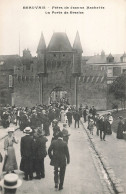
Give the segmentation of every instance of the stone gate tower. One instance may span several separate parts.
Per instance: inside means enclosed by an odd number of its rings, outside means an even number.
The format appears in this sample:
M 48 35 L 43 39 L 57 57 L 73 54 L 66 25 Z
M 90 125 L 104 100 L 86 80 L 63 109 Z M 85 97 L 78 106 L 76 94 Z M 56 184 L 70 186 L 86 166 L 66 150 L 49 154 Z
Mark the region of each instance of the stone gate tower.
M 82 51 L 83 53 L 82 48 L 80 40 L 79 33 L 77 32 L 74 43 L 72 47 L 66 33 L 56 32 L 58 33 L 53 33 L 52 37 L 49 43 L 48 47 L 46 47 L 46 46 L 43 34 L 41 34 L 41 36 L 38 47 L 37 52 L 37 68 L 39 79 L 39 95 L 40 103 L 48 104 L 48 99 L 51 94 L 52 91 L 58 89 L 56 90 L 62 90 L 67 92 L 70 104 L 75 104 L 75 76 L 80 75 L 81 71 L 81 65 Z

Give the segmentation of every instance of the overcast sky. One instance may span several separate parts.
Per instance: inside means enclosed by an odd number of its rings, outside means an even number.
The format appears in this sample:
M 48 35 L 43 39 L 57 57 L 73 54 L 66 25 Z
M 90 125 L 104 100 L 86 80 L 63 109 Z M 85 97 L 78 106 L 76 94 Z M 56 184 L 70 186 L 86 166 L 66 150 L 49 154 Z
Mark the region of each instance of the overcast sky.
M 41 33 L 43 32 L 47 46 L 54 31 L 55 32 L 66 32 L 71 43 L 73 46 L 74 38 L 78 29 L 83 49 L 83 55 L 93 55 L 101 52 L 102 48 L 106 53 L 119 54 L 126 52 L 126 0 L 54 0 L 14 0 L 0 0 L 0 55 L 15 54 L 19 54 L 19 32 L 20 34 L 20 52 L 22 56 L 23 49 L 28 48 L 31 52 L 33 56 L 35 56 Z M 62 11 L 64 12 L 66 10 L 56 9 L 52 10 L 52 6 L 61 7 L 70 6 L 77 7 L 85 7 L 83 10 L 79 10 L 73 9 L 73 11 L 84 11 L 84 14 L 66 14 L 45 14 L 45 11 L 55 12 Z M 47 9 L 31 9 L 23 9 L 23 6 L 45 6 Z M 85 8 L 88 6 L 102 6 L 106 9 L 92 9 L 88 10 Z

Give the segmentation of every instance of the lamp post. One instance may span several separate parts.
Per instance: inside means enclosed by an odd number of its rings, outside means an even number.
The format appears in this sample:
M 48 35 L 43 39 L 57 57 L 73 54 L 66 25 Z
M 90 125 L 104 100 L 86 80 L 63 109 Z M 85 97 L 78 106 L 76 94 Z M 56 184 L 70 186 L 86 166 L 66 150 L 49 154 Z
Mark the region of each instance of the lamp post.
M 43 96 L 44 92 L 44 77 L 47 77 L 47 73 L 45 72 L 40 72 L 42 73 L 38 73 L 39 79 L 39 100 L 40 104 L 43 104 L 44 100 L 44 94 Z
M 75 79 L 75 87 L 74 85 L 75 91 L 75 102 L 76 110 L 78 110 L 78 77 L 82 76 L 81 75 L 81 62 L 80 58 L 81 58 L 79 54 L 75 51 L 73 53 L 73 70 L 72 74 Z

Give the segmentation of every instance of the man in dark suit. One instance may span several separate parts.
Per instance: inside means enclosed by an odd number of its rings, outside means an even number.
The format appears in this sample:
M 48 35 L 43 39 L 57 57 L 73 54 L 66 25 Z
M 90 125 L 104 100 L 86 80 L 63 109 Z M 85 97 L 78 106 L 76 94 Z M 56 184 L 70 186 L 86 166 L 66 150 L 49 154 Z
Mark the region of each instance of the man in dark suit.
M 45 158 L 47 154 L 46 149 L 46 143 L 48 140 L 47 138 L 42 135 L 42 130 L 40 127 L 37 132 L 37 136 L 38 136 L 36 140 L 35 154 L 35 158 L 36 162 L 35 161 L 36 176 L 35 178 L 38 179 L 45 178 L 45 173 L 44 162 L 44 158 Z
M 67 113 L 66 114 L 68 121 L 68 122 L 69 128 L 72 123 L 72 113 L 70 109 L 69 109 Z
M 54 174 L 55 188 L 58 188 L 58 167 L 60 171 L 59 174 L 60 172 L 60 177 L 59 190 L 63 189 L 64 178 L 65 174 L 66 166 L 66 160 L 68 165 L 70 161 L 70 159 L 69 152 L 67 144 L 63 141 L 63 136 L 62 132 L 59 132 L 59 135 L 58 140 L 56 140 L 52 141 L 52 142 L 48 150 L 48 154 L 51 160 L 51 161 L 50 165 L 54 166 Z
M 21 155 L 22 160 L 21 158 L 20 170 L 24 171 L 25 175 L 24 180 L 28 180 L 28 175 L 29 177 L 29 179 L 32 180 L 33 178 L 33 153 L 34 147 L 33 149 L 34 142 L 32 136 L 29 134 L 33 131 L 32 130 L 30 127 L 26 127 L 24 130 L 24 134 L 25 132 L 26 134 L 25 136 L 21 138 L 21 143 L 20 147 Z
M 84 122 L 86 122 L 86 118 L 87 114 L 86 108 L 84 108 L 83 112 Z
M 80 115 L 78 111 L 76 110 L 73 115 L 75 122 L 75 129 L 77 124 L 78 124 L 78 129 L 79 127 Z

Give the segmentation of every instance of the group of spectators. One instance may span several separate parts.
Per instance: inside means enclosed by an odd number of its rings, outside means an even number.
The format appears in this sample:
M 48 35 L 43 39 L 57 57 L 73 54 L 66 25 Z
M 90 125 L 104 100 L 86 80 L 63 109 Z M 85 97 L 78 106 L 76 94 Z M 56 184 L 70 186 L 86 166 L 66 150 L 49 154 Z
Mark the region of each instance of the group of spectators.
M 28 180 L 45 178 L 45 173 L 44 160 L 48 153 L 51 160 L 50 165 L 54 166 L 54 176 L 55 188 L 63 189 L 63 185 L 66 167 L 66 163 L 70 163 L 70 157 L 69 153 L 68 144 L 70 134 L 68 132 L 67 126 L 71 126 L 73 118 L 74 120 L 74 126 L 79 128 L 80 118 L 83 117 L 85 122 L 89 125 L 87 127 L 89 130 L 91 135 L 93 135 L 94 129 L 96 126 L 96 134 L 101 137 L 99 138 L 105 141 L 106 134 L 111 135 L 112 133 L 111 126 L 113 122 L 113 118 L 110 112 L 103 116 L 99 114 L 94 106 L 88 108 L 87 104 L 83 109 L 82 105 L 77 111 L 74 106 L 64 104 L 56 103 L 48 106 L 42 105 L 37 105 L 31 108 L 17 107 L 13 107 L 7 106 L 3 108 L 1 112 L 1 116 L 3 127 L 7 128 L 11 122 L 16 125 L 18 124 L 20 129 L 26 135 L 21 138 L 20 151 L 21 155 L 20 170 L 24 171 L 24 180 Z M 3 171 L 14 173 L 14 170 L 17 170 L 17 163 L 14 149 L 13 144 L 18 142 L 15 137 L 13 128 L 8 128 L 8 136 L 4 142 L 5 156 L 4 160 Z M 117 134 L 117 138 L 122 139 L 123 137 L 124 126 L 123 117 L 120 116 L 118 125 Z M 52 126 L 53 134 L 50 145 L 48 151 L 46 149 L 46 143 L 48 140 L 46 136 L 50 136 L 50 126 Z M 59 120 L 63 125 L 62 129 L 58 126 Z M 59 174 L 59 167 L 60 169 L 60 185 L 58 185 Z M 33 172 L 35 172 L 37 176 L 33 177 Z
M 106 134 L 107 135 L 111 135 L 112 133 L 112 129 L 113 117 L 110 111 L 106 114 L 102 115 L 99 113 L 97 111 L 94 106 L 90 107 L 90 109 L 89 110 L 87 104 L 84 108 L 83 113 L 84 122 L 88 121 L 88 125 L 87 127 L 92 135 L 93 135 L 94 128 L 96 127 L 96 133 L 99 137 L 100 135 L 100 139 L 105 141 Z M 124 137 L 124 131 L 126 131 L 126 124 L 125 119 L 121 116 L 119 116 L 118 119 L 117 133 L 116 137 L 119 139 L 123 139 Z

